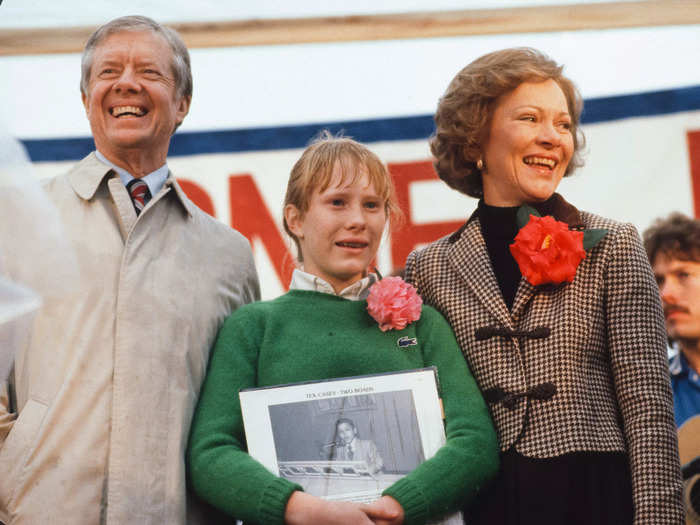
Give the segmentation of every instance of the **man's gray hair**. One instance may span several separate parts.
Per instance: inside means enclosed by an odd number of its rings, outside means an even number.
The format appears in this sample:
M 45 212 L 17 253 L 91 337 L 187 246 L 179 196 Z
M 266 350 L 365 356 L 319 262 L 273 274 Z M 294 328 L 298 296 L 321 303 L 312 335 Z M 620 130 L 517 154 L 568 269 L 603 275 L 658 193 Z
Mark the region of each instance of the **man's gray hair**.
M 142 16 L 125 16 L 113 20 L 95 30 L 89 38 L 84 49 L 81 62 L 81 76 L 80 89 L 83 94 L 87 95 L 94 53 L 99 44 L 110 35 L 124 31 L 150 31 L 163 37 L 171 48 L 173 57 L 172 67 L 175 78 L 176 91 L 178 96 L 192 97 L 193 85 L 189 52 L 180 35 L 173 29 L 161 25 L 150 18 Z

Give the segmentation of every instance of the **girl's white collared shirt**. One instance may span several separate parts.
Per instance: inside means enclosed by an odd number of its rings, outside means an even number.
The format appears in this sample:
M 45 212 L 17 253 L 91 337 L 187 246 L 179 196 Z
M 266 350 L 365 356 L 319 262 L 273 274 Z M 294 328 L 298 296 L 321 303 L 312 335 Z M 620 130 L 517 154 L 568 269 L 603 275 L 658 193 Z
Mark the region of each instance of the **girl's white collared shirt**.
M 335 295 L 350 300 L 365 300 L 369 294 L 369 289 L 378 279 L 376 275 L 372 273 L 349 286 L 338 293 L 336 293 L 331 285 L 323 279 L 317 276 L 298 269 L 294 269 L 290 285 L 290 290 L 302 290 L 313 291 Z

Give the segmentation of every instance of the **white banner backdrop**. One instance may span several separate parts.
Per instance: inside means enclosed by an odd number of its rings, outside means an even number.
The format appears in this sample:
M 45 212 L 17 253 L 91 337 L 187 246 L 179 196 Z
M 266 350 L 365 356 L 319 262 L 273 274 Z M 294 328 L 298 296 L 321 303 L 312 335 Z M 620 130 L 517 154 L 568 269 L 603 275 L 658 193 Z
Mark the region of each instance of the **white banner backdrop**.
M 381 271 L 401 267 L 410 248 L 452 231 L 468 217 L 476 202 L 447 188 L 431 171 L 426 137 L 432 132 L 430 117 L 449 80 L 467 63 L 486 52 L 513 46 L 535 46 L 566 66 L 565 71 L 577 84 L 587 102 L 583 127 L 588 141 L 585 167 L 561 184 L 561 193 L 577 207 L 637 225 L 641 231 L 655 218 L 676 210 L 694 214 L 692 172 L 700 180 L 700 68 L 688 66 L 700 53 L 700 26 L 671 26 L 617 30 L 538 33 L 343 43 L 196 49 L 191 51 L 195 86 L 192 109 L 171 145 L 169 164 L 195 201 L 209 212 L 252 238 L 265 299 L 284 291 L 292 258 L 290 244 L 280 231 L 281 204 L 289 171 L 304 145 L 323 123 L 342 123 L 335 127 L 367 143 L 389 164 L 408 212 L 406 229 L 387 239 L 377 260 Z M 76 54 L 0 57 L 0 116 L 8 131 L 25 142 L 40 178 L 62 173 L 93 148 L 78 89 L 80 56 Z
M 700 136 L 700 110 L 652 117 L 630 118 L 583 126 L 587 141 L 586 165 L 561 183 L 560 192 L 571 202 L 582 209 L 634 224 L 642 231 L 655 219 L 675 210 L 694 215 L 690 138 L 693 132 Z M 271 298 L 284 291 L 293 252 L 291 244 L 281 231 L 281 209 L 289 171 L 301 153 L 299 149 L 171 156 L 167 163 L 196 202 L 219 219 L 245 233 L 253 244 L 264 297 Z M 427 140 L 417 140 L 376 142 L 368 144 L 390 167 L 400 195 L 406 195 L 408 210 L 403 238 L 393 234 L 386 238 L 378 258 L 378 267 L 385 272 L 403 266 L 405 255 L 412 248 L 456 229 L 469 215 L 476 205 L 476 201 L 449 188 L 431 172 Z M 35 163 L 38 177 L 49 177 L 65 171 L 76 161 Z

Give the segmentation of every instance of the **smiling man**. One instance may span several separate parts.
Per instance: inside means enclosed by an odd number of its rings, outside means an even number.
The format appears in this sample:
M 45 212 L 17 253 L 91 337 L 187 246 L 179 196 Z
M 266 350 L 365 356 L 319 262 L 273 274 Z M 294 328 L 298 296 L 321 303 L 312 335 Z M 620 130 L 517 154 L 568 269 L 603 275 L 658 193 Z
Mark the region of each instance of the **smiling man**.
M 644 234 L 644 242 L 658 285 L 664 309 L 668 337 L 679 350 L 678 354 L 671 360 L 670 368 L 672 385 L 674 396 L 674 406 L 676 425 L 680 426 L 692 416 L 700 414 L 700 221 L 688 218 L 681 214 L 675 213 L 666 218 L 656 221 Z
M 97 149 L 66 174 L 47 181 L 44 188 L 56 206 L 78 259 L 81 282 L 63 302 L 47 297 L 35 323 L 30 344 L 18 355 L 10 384 L 0 386 L 0 520 L 10 525 L 49 523 L 68 524 L 196 524 L 199 507 L 186 501 L 184 454 L 190 423 L 213 342 L 223 319 L 239 305 L 258 299 L 259 288 L 249 244 L 240 234 L 202 212 L 185 195 L 165 163 L 171 136 L 189 112 L 192 90 L 189 53 L 177 33 L 145 17 L 123 17 L 100 27 L 88 40 L 82 58 L 81 95 Z

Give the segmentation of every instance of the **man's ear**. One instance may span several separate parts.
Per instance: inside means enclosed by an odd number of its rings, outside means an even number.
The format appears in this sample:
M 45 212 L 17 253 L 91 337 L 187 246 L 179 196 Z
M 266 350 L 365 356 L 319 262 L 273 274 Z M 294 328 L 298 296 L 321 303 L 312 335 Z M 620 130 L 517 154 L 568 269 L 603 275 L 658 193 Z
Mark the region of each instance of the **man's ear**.
M 300 210 L 294 204 L 287 204 L 284 209 L 284 216 L 288 229 L 299 239 L 303 239 L 303 217 Z
M 179 126 L 183 121 L 189 111 L 191 103 L 191 96 L 182 96 L 179 101 L 176 112 L 176 125 Z
M 87 114 L 89 110 L 89 99 L 87 94 L 81 90 L 81 96 L 82 102 L 84 106 L 86 113 Z

